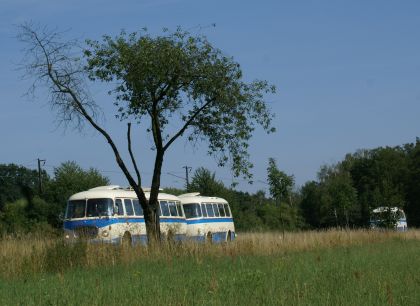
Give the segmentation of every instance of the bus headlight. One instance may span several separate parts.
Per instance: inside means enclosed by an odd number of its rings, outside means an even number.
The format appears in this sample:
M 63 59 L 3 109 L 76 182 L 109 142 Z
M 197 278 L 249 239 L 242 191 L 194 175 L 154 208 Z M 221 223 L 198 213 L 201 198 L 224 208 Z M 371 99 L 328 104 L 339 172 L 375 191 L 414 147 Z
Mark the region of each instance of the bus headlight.
M 65 239 L 69 239 L 70 238 L 69 234 L 66 234 L 65 237 Z
M 106 230 L 105 229 L 102 233 L 103 238 L 104 237 L 108 237 L 109 236 L 109 232 Z

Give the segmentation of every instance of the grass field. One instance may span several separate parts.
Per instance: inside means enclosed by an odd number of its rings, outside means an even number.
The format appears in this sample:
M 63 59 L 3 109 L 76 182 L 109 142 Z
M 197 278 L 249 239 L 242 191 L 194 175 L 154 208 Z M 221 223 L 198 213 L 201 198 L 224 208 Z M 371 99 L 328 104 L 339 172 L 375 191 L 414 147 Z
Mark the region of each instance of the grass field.
M 328 231 L 278 234 L 274 233 L 240 235 L 237 241 L 228 245 L 199 245 L 195 244 L 165 245 L 160 249 L 132 248 L 127 249 L 108 246 L 78 244 L 70 246 L 54 239 L 4 238 L 0 241 L 0 305 L 120 305 L 254 305 L 258 304 L 277 305 L 420 305 L 420 231 L 404 233 L 357 231 Z

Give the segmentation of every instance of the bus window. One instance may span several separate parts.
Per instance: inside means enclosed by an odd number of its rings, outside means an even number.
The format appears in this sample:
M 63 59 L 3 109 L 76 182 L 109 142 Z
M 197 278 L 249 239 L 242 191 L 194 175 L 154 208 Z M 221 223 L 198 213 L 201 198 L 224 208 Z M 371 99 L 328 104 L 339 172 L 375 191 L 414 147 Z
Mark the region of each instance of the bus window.
M 175 202 L 168 202 L 168 204 L 171 216 L 178 216 L 177 210 Z
M 201 212 L 200 205 L 196 203 L 191 203 L 193 204 L 184 204 L 183 206 L 186 218 L 188 219 L 193 218 L 197 218 L 202 216 Z
M 218 203 L 218 207 L 220 214 L 221 217 L 225 217 L 226 213 L 225 215 L 225 212 L 223 204 L 220 203 L 219 205 Z
M 213 217 L 215 216 L 212 204 L 208 204 L 210 203 L 206 204 L 206 208 L 208 215 L 208 217 Z
M 112 199 L 102 198 L 104 199 L 98 198 L 100 199 L 88 199 L 87 204 L 87 211 L 86 213 L 87 217 L 111 216 L 113 212 L 113 203 Z
M 216 204 L 212 204 L 213 206 L 214 212 L 216 217 L 220 217 L 220 213 L 218 207 L 218 205 Z
M 126 215 L 130 216 L 133 216 L 134 214 L 134 212 L 131 199 L 124 199 L 124 203 L 126 214 Z
M 124 215 L 124 213 L 122 201 L 121 199 L 116 199 L 115 202 L 115 204 L 117 208 L 117 214 L 120 215 Z
M 224 206 L 226 214 L 227 217 L 231 217 L 230 209 L 228 204 L 224 204 Z
M 179 216 L 183 217 L 184 216 L 183 213 L 182 206 L 180 202 L 176 202 L 176 204 Z
M 206 209 L 205 204 L 201 204 L 201 208 L 203 216 L 203 217 L 207 217 L 207 213 Z
M 71 200 L 73 201 L 69 201 L 67 207 L 65 219 L 79 218 L 83 218 L 85 216 L 86 202 L 85 200 Z
M 170 210 L 169 212 L 168 202 L 166 201 L 160 201 L 160 205 L 163 217 L 164 216 L 170 216 Z
M 138 199 L 133 199 L 133 203 L 134 211 L 136 216 L 143 216 L 143 211 Z

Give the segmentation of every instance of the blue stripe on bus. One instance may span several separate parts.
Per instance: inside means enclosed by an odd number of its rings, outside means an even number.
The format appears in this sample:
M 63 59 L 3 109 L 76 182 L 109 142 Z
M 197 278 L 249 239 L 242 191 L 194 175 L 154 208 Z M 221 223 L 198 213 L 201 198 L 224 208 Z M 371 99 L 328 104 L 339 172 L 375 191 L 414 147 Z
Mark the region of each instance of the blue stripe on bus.
M 213 232 L 212 235 L 212 242 L 215 243 L 225 242 L 227 237 L 228 232 Z M 193 235 L 195 236 L 191 236 L 187 237 L 187 239 L 198 242 L 206 242 L 206 235 Z M 235 233 L 233 232 L 231 232 L 230 237 L 232 241 L 235 239 Z
M 111 218 L 107 219 L 103 218 L 101 219 L 76 220 L 70 221 L 64 221 L 64 229 L 71 230 L 83 226 L 94 226 L 99 228 L 119 223 L 145 223 L 144 218 Z M 186 223 L 185 219 L 175 218 L 169 218 L 161 217 L 160 220 L 161 223 Z
M 233 218 L 203 218 L 201 219 L 197 219 L 193 220 L 189 219 L 186 220 L 187 224 L 192 224 L 209 223 L 227 222 L 233 222 Z

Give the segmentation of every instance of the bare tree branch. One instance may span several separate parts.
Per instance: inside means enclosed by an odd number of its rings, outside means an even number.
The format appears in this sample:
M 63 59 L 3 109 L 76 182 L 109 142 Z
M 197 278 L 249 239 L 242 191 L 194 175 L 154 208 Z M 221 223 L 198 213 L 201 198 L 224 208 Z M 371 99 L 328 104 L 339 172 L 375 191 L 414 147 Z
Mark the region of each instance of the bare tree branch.
M 207 107 L 213 102 L 215 101 L 215 98 L 211 99 L 209 99 L 205 104 L 195 111 L 185 123 L 181 129 L 169 140 L 163 148 L 164 151 L 166 151 L 173 142 L 185 132 L 185 131 L 191 124 L 197 116 L 198 115 Z
M 141 186 L 141 177 L 140 172 L 138 168 L 137 164 L 132 151 L 131 140 L 131 122 L 127 123 L 127 133 L 128 149 L 132 163 L 134 167 L 137 176 L 137 180 L 138 186 Z

